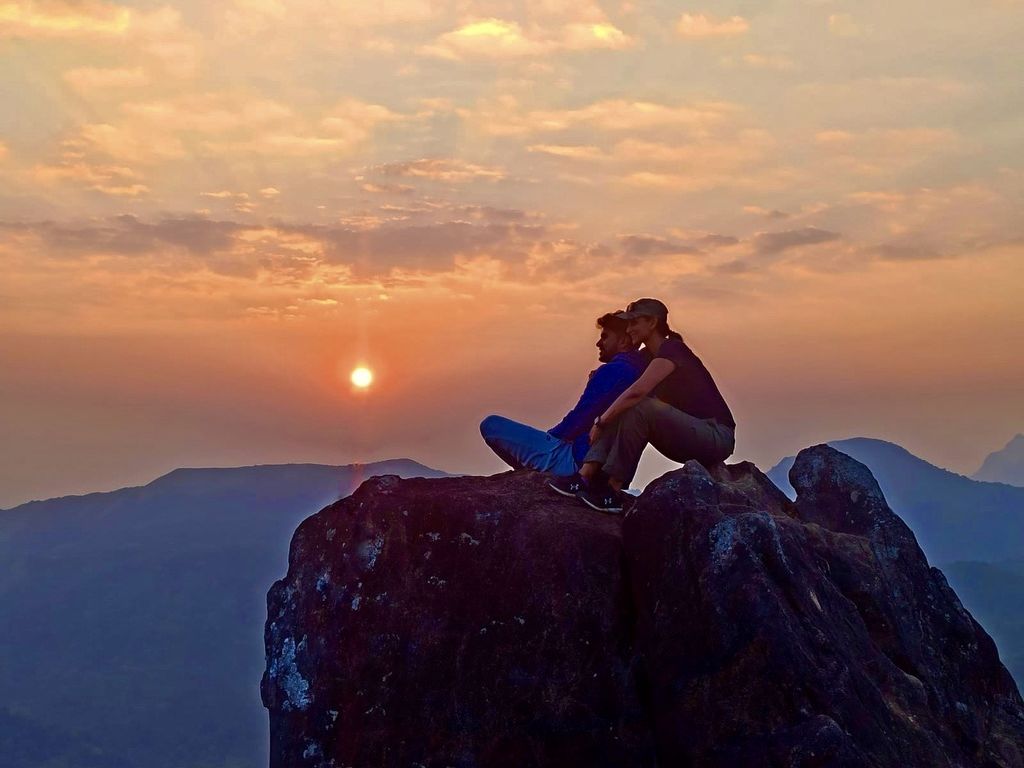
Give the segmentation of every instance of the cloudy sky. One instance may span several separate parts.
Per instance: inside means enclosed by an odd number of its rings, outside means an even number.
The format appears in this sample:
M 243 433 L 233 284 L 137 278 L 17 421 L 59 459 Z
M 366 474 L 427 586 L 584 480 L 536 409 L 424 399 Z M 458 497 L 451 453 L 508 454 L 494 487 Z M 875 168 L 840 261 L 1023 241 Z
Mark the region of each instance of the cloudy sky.
M 174 467 L 305 461 L 340 463 L 404 455 L 452 471 L 492 472 L 502 467 L 478 441 L 479 418 L 495 411 L 547 428 L 573 403 L 595 359 L 593 319 L 640 296 L 654 295 L 715 376 L 739 422 L 737 456 L 763 466 L 810 443 L 858 435 L 891 439 L 938 465 L 967 473 L 1024 427 L 1024 49 L 1022 0 L 740 0 L 689 5 L 675 2 L 226 0 L 218 3 L 0 0 L 0 504 L 143 483 Z M 346 379 L 358 362 L 373 367 L 378 380 L 368 393 L 354 394 Z

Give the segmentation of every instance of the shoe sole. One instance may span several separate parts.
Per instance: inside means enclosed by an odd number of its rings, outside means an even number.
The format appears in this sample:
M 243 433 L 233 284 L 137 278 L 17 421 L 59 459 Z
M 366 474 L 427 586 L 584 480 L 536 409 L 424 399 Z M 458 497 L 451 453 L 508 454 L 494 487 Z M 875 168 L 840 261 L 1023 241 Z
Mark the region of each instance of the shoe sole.
M 553 483 L 547 483 L 548 487 L 561 495 L 571 498 L 577 498 L 577 492 L 568 492 L 557 487 Z
M 608 508 L 597 506 L 581 496 L 576 496 L 580 501 L 593 510 L 609 514 L 620 515 L 622 514 L 622 507 L 614 508 Z

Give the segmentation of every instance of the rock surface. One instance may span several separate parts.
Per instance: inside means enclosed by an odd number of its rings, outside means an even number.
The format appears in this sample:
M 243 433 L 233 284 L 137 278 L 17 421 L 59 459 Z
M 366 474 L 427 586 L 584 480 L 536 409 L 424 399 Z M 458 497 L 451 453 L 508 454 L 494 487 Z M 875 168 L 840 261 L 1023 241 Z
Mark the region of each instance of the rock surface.
M 261 688 L 271 721 L 271 766 L 460 766 L 933 766 L 1024 767 L 1024 705 L 990 638 L 965 611 L 939 571 L 929 567 L 910 530 L 891 512 L 868 469 L 826 445 L 801 451 L 790 475 L 798 497 L 793 504 L 751 463 L 715 467 L 711 473 L 694 461 L 651 484 L 623 519 L 592 512 L 548 491 L 539 475 L 525 473 L 432 480 L 377 478 L 303 522 L 293 538 L 287 576 L 270 589 L 266 630 L 267 668 Z

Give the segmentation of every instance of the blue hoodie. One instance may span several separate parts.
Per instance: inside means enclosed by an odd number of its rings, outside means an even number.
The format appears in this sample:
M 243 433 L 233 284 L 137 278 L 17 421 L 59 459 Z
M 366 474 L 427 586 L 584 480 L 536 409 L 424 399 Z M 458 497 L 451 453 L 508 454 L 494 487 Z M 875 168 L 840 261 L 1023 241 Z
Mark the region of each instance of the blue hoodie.
M 641 376 L 648 363 L 647 357 L 639 351 L 630 351 L 616 354 L 611 361 L 603 364 L 593 372 L 576 406 L 554 427 L 548 430 L 549 434 L 559 439 L 572 442 L 573 456 L 577 466 L 581 465 L 589 447 L 589 432 L 597 416 L 601 415 L 614 400 Z

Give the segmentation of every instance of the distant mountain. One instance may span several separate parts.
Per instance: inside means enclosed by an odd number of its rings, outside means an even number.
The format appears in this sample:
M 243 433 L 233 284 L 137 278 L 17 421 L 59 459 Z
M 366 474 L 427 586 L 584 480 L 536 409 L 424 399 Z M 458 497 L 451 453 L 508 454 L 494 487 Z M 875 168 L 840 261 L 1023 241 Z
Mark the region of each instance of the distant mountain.
M 263 627 L 268 587 L 285 573 L 290 536 L 301 520 L 350 492 L 371 475 L 440 477 L 446 474 L 405 459 L 355 466 L 272 465 L 225 469 L 178 469 L 142 487 L 28 503 L 0 513 L 0 705 L 0 752 L 4 768 L 119 768 L 123 766 L 237 768 L 267 764 L 267 721 L 259 697 L 259 681 L 264 665 Z
M 43 725 L 6 708 L 0 708 L 0 753 L 3 757 L 3 766 L 27 766 L 56 768 L 132 768 L 132 764 L 120 756 L 105 751 L 87 738 L 63 731 L 51 724 Z
M 980 482 L 937 467 L 913 455 L 900 446 L 880 440 L 865 438 L 831 441 L 831 446 L 868 466 L 876 478 L 889 504 L 913 530 L 922 548 L 933 564 L 960 561 L 994 562 L 1007 560 L 1024 559 L 1024 489 L 1000 483 Z M 791 498 L 794 493 L 787 476 L 794 459 L 788 456 L 768 472 L 769 477 Z
M 997 643 L 1003 661 L 1020 685 L 1024 682 L 1024 559 L 994 563 L 968 562 L 949 563 L 942 566 L 942 570 L 963 603 Z
M 1018 434 L 1002 449 L 992 453 L 987 457 L 978 471 L 972 476 L 974 480 L 1006 483 L 1015 486 L 1024 486 L 1024 434 Z

